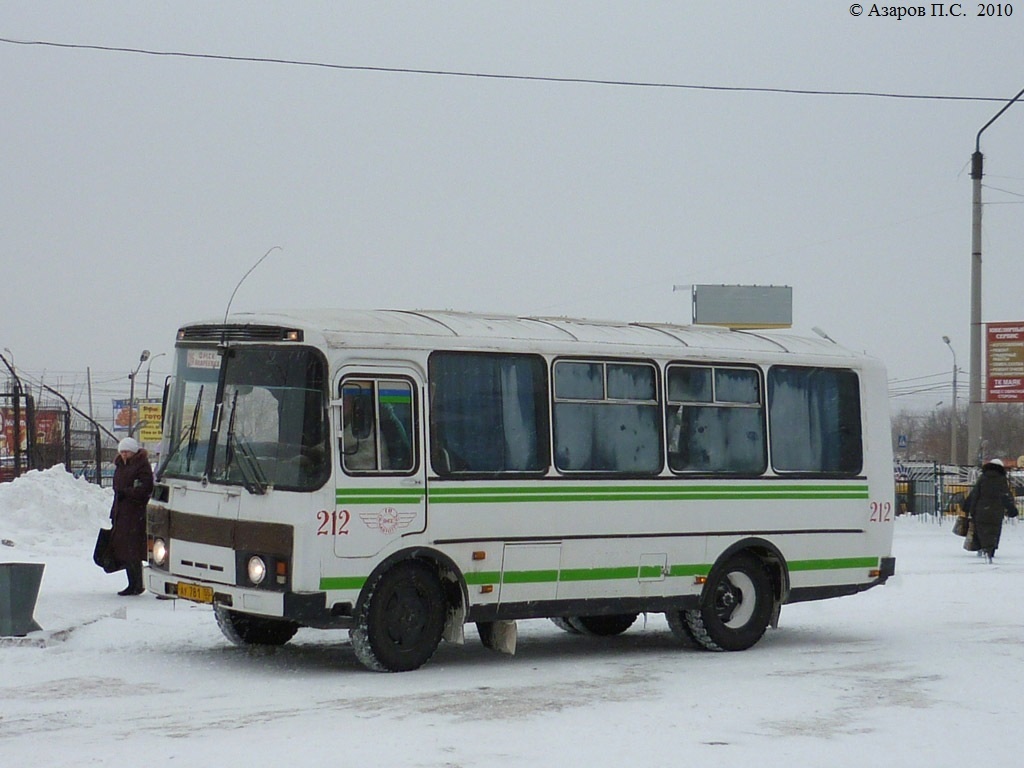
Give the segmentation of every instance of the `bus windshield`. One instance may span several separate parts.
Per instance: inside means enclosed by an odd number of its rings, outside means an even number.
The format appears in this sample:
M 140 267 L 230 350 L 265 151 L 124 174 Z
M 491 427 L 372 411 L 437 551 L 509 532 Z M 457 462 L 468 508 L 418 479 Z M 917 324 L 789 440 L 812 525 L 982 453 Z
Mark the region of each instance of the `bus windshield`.
M 176 375 L 168 406 L 165 430 L 169 443 L 161 476 L 191 479 L 206 479 L 212 483 L 244 486 L 253 493 L 262 493 L 272 486 L 280 489 L 309 490 L 321 487 L 330 472 L 325 365 L 321 356 L 308 348 L 243 346 L 229 348 L 225 355 L 210 349 L 180 348 L 177 353 Z M 216 397 L 223 364 L 223 391 L 219 404 Z M 218 430 L 214 432 L 214 417 L 220 411 Z

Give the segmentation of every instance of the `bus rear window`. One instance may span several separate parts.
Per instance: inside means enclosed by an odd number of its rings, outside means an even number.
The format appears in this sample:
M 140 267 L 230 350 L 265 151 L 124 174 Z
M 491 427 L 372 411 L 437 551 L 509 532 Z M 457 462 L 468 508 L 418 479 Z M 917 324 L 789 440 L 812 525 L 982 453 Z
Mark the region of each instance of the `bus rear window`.
M 775 366 L 768 372 L 768 405 L 771 459 L 773 468 L 779 472 L 857 475 L 862 470 L 863 459 L 859 381 L 856 373 L 850 370 L 812 367 Z

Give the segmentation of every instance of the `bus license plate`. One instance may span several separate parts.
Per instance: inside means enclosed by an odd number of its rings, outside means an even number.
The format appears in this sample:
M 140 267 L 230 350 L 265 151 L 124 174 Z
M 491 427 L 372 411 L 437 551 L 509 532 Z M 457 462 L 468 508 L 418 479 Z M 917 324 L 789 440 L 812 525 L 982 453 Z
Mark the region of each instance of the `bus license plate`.
M 213 598 L 214 592 L 212 588 L 188 583 L 179 583 L 177 586 L 177 596 L 181 598 L 196 602 L 209 604 L 213 602 Z

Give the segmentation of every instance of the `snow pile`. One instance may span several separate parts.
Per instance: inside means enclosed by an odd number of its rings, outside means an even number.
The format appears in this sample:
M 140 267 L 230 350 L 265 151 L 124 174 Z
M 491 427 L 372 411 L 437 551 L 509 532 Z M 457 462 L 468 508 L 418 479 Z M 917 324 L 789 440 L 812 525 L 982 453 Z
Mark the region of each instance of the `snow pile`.
M 0 538 L 5 543 L 0 548 L 0 560 L 18 549 L 81 544 L 83 538 L 93 542 L 97 528 L 109 525 L 109 513 L 112 502 L 112 491 L 73 477 L 61 464 L 49 469 L 31 471 L 11 482 L 0 484 Z

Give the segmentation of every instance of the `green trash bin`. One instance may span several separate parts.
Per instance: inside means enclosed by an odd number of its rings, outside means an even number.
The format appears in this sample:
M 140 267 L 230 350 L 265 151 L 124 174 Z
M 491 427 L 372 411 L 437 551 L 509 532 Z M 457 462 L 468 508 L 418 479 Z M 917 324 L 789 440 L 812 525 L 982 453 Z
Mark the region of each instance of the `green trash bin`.
M 45 564 L 37 563 L 0 563 L 0 636 L 22 636 L 42 629 L 35 621 L 33 615 Z

